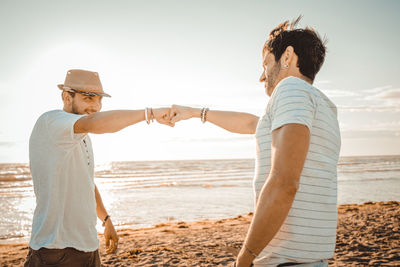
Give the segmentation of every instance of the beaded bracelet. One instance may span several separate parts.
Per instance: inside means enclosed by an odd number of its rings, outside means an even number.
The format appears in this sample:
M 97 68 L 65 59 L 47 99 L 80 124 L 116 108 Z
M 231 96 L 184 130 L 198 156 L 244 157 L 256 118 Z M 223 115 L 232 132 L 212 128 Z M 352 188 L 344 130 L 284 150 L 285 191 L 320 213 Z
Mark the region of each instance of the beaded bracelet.
M 209 108 L 203 108 L 201 112 L 201 120 L 204 124 L 206 121 L 206 117 L 207 113 L 209 110 Z
M 150 123 L 148 116 L 148 109 L 146 106 L 145 111 L 145 119 L 147 124 L 151 124 Z
M 150 108 L 151 113 L 150 118 L 151 122 L 154 122 L 154 115 L 153 110 L 154 109 Z

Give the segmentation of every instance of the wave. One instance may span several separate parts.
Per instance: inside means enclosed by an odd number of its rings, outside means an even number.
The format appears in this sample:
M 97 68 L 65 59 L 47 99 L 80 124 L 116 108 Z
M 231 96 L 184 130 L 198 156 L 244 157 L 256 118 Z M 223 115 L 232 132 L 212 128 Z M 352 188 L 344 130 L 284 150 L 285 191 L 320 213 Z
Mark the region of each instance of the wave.
M 32 177 L 30 176 L 26 176 L 16 175 L 14 176 L 10 175 L 6 175 L 4 176 L 0 176 L 0 182 L 12 182 L 27 181 L 32 180 Z
M 182 181 L 192 181 L 192 183 L 198 184 L 207 179 L 207 183 L 218 182 L 222 180 L 232 180 L 239 181 L 235 178 L 252 179 L 254 175 L 254 159 L 223 159 L 221 160 L 195 160 L 173 161 L 137 161 L 113 162 L 106 164 L 96 166 L 95 171 L 95 178 L 103 180 L 111 180 L 117 183 L 130 181 L 145 186 L 166 186 L 175 186 L 182 183 L 188 183 Z M 353 178 L 358 179 L 364 177 L 367 173 L 375 174 L 380 177 L 393 176 L 389 173 L 400 173 L 400 156 L 369 156 L 365 157 L 341 157 L 338 166 L 339 181 L 341 176 L 348 174 L 354 174 Z M 27 164 L 3 164 L 0 164 L 0 188 L 31 186 L 31 175 Z
M 13 234 L 9 233 L 11 234 L 0 235 L 0 240 L 7 240 L 11 239 L 22 238 L 26 236 L 23 234 Z
M 372 173 L 379 172 L 400 172 L 400 168 L 393 168 L 389 169 L 387 168 L 383 169 L 376 168 L 372 169 L 360 169 L 342 170 L 337 171 L 340 173 L 357 173 L 374 172 Z

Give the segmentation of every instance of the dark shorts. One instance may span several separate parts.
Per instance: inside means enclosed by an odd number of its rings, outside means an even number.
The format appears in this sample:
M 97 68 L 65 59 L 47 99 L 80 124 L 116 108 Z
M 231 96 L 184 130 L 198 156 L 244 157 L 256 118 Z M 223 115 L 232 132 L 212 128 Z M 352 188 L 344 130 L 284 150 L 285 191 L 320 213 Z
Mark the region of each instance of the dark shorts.
M 48 267 L 52 266 L 63 267 L 69 267 L 73 266 L 80 267 L 100 267 L 101 265 L 98 250 L 91 252 L 85 252 L 79 251 L 73 248 L 55 249 L 40 248 L 39 250 L 34 250 L 30 248 L 25 262 L 24 267 Z

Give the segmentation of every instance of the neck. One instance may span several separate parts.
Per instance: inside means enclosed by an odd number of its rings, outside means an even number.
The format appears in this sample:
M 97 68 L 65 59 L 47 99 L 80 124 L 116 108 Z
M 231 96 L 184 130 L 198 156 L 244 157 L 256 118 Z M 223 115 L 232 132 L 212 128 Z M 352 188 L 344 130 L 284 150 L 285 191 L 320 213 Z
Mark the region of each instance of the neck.
M 312 85 L 313 84 L 313 80 L 312 80 L 309 78 L 303 75 L 300 75 L 302 76 L 298 78 L 302 79 L 308 83 Z
M 313 81 L 309 78 L 305 76 L 300 73 L 293 73 L 285 77 L 286 78 L 292 76 L 290 77 L 295 77 L 303 80 L 312 85 L 313 83 Z
M 280 79 L 276 82 L 275 86 L 281 81 L 284 79 L 288 78 L 289 77 L 295 77 L 303 80 L 311 85 L 313 84 L 313 81 L 309 78 L 303 75 L 299 74 L 298 75 L 294 74 L 289 74 L 291 75 L 288 75 Z

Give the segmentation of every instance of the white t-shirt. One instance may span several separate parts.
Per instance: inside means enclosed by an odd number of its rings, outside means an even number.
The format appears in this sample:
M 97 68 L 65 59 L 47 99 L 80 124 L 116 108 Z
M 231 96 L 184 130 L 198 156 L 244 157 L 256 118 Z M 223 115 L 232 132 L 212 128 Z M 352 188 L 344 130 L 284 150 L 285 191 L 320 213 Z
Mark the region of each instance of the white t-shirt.
M 322 92 L 303 80 L 295 77 L 288 77 L 280 82 L 276 87 L 271 96 L 264 115 L 260 119 L 256 130 L 257 152 L 254 183 L 255 196 L 257 200 L 270 172 L 271 166 L 271 137 L 272 131 L 290 123 L 302 124 L 307 126 L 310 131 L 310 144 L 305 163 L 300 178 L 300 186 L 288 215 L 279 231 L 254 261 L 254 266 L 275 266 L 281 263 L 290 262 L 311 262 L 333 257 L 336 239 L 337 213 L 337 165 L 341 142 L 336 107 Z
M 29 150 L 30 166 L 36 198 L 36 206 L 33 219 L 30 247 L 36 250 L 42 247 L 49 248 L 61 248 L 72 247 L 78 250 L 87 252 L 97 250 L 99 245 L 96 227 L 97 218 L 96 213 L 93 152 L 90 139 L 87 134 L 75 134 L 73 129 L 76 121 L 84 115 L 71 114 L 59 109 L 42 114 L 34 126 L 30 139 Z

